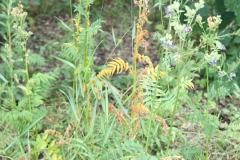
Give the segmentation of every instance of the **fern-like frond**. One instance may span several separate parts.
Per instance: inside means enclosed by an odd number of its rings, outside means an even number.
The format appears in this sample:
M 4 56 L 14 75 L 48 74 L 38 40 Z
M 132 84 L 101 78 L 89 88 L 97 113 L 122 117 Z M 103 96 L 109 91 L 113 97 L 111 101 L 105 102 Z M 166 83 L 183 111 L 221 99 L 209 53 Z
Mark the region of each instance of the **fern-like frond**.
M 38 73 L 34 75 L 33 78 L 34 82 L 38 85 L 42 84 L 50 86 L 51 85 L 51 81 L 55 80 L 54 79 L 53 77 L 48 74 Z
M 155 118 L 156 120 L 162 123 L 164 130 L 165 134 L 169 133 L 168 132 L 168 126 L 164 119 L 161 117 L 156 115 Z
M 81 57 L 79 53 L 78 52 L 78 48 L 72 43 L 66 43 L 62 45 L 62 47 L 61 51 L 59 55 L 63 58 L 71 62 L 75 62 L 81 59 Z
M 35 121 L 41 117 L 45 117 L 46 116 L 48 112 L 46 108 L 47 107 L 40 107 L 38 108 L 34 108 L 33 112 L 32 110 L 33 114 L 33 121 Z
M 151 113 L 149 109 L 145 106 L 142 104 L 138 103 L 138 104 L 132 107 L 132 118 L 136 118 L 143 117 L 150 114 Z M 164 120 L 159 116 L 155 115 L 155 119 L 160 122 L 161 122 L 164 128 L 164 132 L 167 133 L 168 131 L 168 126 Z
M 40 73 L 36 73 L 38 74 L 34 74 L 31 79 L 27 82 L 27 93 L 32 96 L 32 102 L 36 103 L 32 105 L 37 106 L 41 104 L 42 102 L 42 100 L 41 99 L 47 96 L 47 93 L 51 90 L 51 86 L 55 79 L 55 78 L 50 75 L 52 73 L 44 73 L 46 74 Z
M 91 24 L 91 25 L 88 30 L 91 35 L 93 35 L 97 34 L 98 31 L 102 31 L 101 28 L 101 23 L 103 22 L 105 22 L 100 19 L 97 20 Z
M 32 107 L 37 107 L 43 104 L 43 97 L 36 93 L 33 93 L 31 96 L 31 103 Z
M 28 103 L 28 98 L 27 97 L 22 99 L 18 102 L 18 107 L 19 109 L 22 108 L 26 107 Z
M 139 103 L 138 104 L 133 106 L 132 109 L 132 118 L 136 118 L 143 115 L 148 115 L 150 112 L 148 108 L 143 105 Z
M 0 120 L 3 124 L 5 122 L 11 124 L 12 126 L 19 127 L 23 127 L 24 125 L 23 123 L 27 122 L 31 122 L 32 120 L 32 113 L 26 110 L 20 111 L 13 109 L 15 110 L 7 111 L 2 111 L 0 112 L 1 116 Z
M 115 115 L 116 116 L 116 120 L 119 122 L 120 122 L 121 125 L 125 124 L 129 124 L 128 123 L 125 118 L 126 114 L 125 116 L 124 112 L 120 109 L 115 108 L 113 104 L 110 103 L 108 106 L 109 110 L 109 113 L 111 113 Z
M 142 71 L 141 69 L 140 77 L 139 75 L 140 79 L 146 79 L 146 77 L 150 77 L 151 80 L 155 80 L 159 77 L 161 78 L 165 76 L 166 74 L 166 72 L 162 71 L 158 71 L 158 64 L 155 68 L 147 67 L 145 67 Z
M 110 68 L 107 68 L 101 71 L 97 76 L 100 80 L 101 79 L 104 77 L 109 77 L 113 75 L 115 73 L 119 74 L 120 73 L 124 71 L 127 71 L 132 72 L 132 67 L 130 66 L 129 65 L 126 61 L 126 63 L 120 58 L 116 58 L 118 59 L 115 59 L 111 62 L 110 62 L 106 65 Z
M 238 121 L 235 121 L 229 124 L 228 129 L 234 132 L 236 132 L 240 131 L 240 120 L 236 120 Z
M 150 105 L 157 106 L 161 103 L 161 100 L 159 98 L 155 98 L 154 104 L 152 101 L 153 97 L 154 96 L 158 97 L 162 96 L 161 89 L 162 88 L 158 85 L 157 85 L 156 81 L 151 79 L 150 77 L 147 77 L 143 80 L 141 80 L 140 85 L 143 90 L 142 95 L 144 103 L 147 106 L 152 106 Z
M 45 61 L 45 60 L 41 55 L 35 54 L 29 54 L 28 59 L 29 63 L 31 64 L 29 65 L 34 65 L 41 66 L 46 64 Z
M 185 89 L 192 88 L 193 89 L 194 88 L 194 84 L 192 83 L 192 79 L 187 79 L 187 76 L 186 78 L 182 77 L 181 80 L 181 84 L 182 88 L 187 88 Z
M 141 55 L 138 53 L 134 55 L 134 58 L 138 61 L 142 63 L 146 62 L 149 66 L 151 68 L 153 68 L 153 65 L 149 57 L 147 56 Z
M 13 71 L 14 75 L 14 77 L 15 81 L 19 83 L 18 81 L 20 81 L 18 80 L 22 78 L 23 80 L 25 77 L 25 73 L 23 69 L 17 69 Z
M 0 128 L 1 132 L 0 133 L 1 142 L 0 140 L 0 150 L 4 150 L 6 146 L 10 144 L 14 139 L 15 136 L 17 136 L 17 133 L 11 126 L 5 127 L 3 124 Z

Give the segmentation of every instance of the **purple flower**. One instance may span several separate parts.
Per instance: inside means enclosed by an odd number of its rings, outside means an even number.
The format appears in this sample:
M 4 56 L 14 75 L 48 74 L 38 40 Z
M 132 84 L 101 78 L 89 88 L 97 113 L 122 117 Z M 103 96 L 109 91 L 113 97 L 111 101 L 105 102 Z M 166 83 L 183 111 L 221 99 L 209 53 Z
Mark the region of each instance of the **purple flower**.
M 212 61 L 212 66 L 216 66 L 217 59 L 215 57 Z
M 161 40 L 162 45 L 168 48 L 173 48 L 175 46 L 172 44 L 170 44 L 166 42 L 162 41 Z
M 226 50 L 226 48 L 222 43 L 221 48 L 222 50 Z
M 228 81 L 232 81 L 232 77 L 230 77 L 229 76 Z
M 165 8 L 165 11 L 166 15 L 172 14 L 171 13 L 168 8 Z
M 191 27 L 189 26 L 184 26 L 184 30 L 187 32 L 190 32 L 191 31 Z
M 221 71 L 218 72 L 218 73 L 221 78 L 223 75 Z
M 231 72 L 231 77 L 236 77 L 236 74 L 233 72 Z

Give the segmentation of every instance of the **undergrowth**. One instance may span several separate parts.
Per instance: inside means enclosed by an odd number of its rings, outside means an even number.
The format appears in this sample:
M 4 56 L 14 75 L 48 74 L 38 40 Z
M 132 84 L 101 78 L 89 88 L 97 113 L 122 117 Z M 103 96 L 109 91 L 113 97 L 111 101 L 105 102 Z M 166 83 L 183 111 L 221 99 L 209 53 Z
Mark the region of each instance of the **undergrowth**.
M 94 21 L 90 20 L 92 0 L 79 0 L 74 7 L 70 6 L 70 10 L 74 13 L 68 22 L 58 19 L 71 35 L 67 43 L 62 44 L 58 56 L 51 55 L 57 62 L 62 64 L 62 69 L 54 68 L 47 71 L 38 69 L 50 65 L 45 58 L 28 49 L 29 38 L 33 33 L 28 31 L 26 19 L 27 15 L 21 2 L 6 0 L 1 4 L 1 26 L 4 30 L 2 34 L 4 39 L 0 52 L 1 59 L 0 70 L 1 91 L 0 108 L 1 136 L 0 155 L 1 159 L 52 159 L 56 160 L 67 159 L 157 159 L 165 160 L 174 159 L 239 159 L 239 125 L 240 119 L 236 116 L 239 112 L 237 107 L 231 104 L 229 108 L 222 110 L 218 107 L 219 101 L 227 97 L 239 100 L 240 89 L 236 83 L 231 83 L 235 78 L 240 61 L 239 57 L 229 63 L 225 54 L 229 50 L 223 42 L 226 37 L 239 36 L 240 30 L 233 30 L 236 24 L 232 23 L 223 30 L 218 29 L 222 20 L 220 16 L 210 16 L 204 21 L 200 14 L 205 5 L 204 1 L 200 0 L 192 5 L 191 8 L 187 5 L 188 1 L 173 1 L 164 4 L 160 2 L 153 5 L 147 0 L 133 0 L 132 5 L 138 12 L 132 20 L 131 30 L 133 46 L 131 60 L 127 62 L 123 56 L 108 60 L 99 73 L 95 69 L 94 59 L 97 50 L 96 35 L 101 34 L 102 30 L 101 25 L 104 21 L 100 19 Z M 159 8 L 161 24 L 158 28 L 158 32 L 152 33 L 145 29 L 146 24 L 150 26 L 152 22 L 148 18 L 154 8 Z M 113 76 L 118 76 L 120 80 L 129 77 L 131 86 L 127 90 L 115 87 L 111 81 Z M 148 53 L 151 38 L 158 47 L 158 64 L 154 64 Z M 200 32 L 200 36 L 196 38 L 194 32 L 197 27 Z M 116 41 L 113 30 L 113 41 L 116 47 L 120 47 Z M 60 79 L 62 73 L 70 75 L 64 79 Z M 211 75 L 215 75 L 215 83 L 211 84 Z M 223 119 L 226 114 L 231 117 L 229 121 Z M 57 89 L 53 89 L 55 83 L 61 84 Z M 195 90 L 199 85 L 204 89 Z M 231 85 L 233 86 L 231 90 L 227 89 Z

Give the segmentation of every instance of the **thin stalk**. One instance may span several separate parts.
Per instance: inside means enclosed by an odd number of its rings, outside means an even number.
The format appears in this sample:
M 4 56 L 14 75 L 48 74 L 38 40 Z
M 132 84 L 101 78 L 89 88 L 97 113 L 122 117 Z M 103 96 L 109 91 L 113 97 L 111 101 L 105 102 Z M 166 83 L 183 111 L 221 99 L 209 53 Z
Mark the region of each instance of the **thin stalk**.
M 73 98 L 75 95 L 75 89 L 77 92 L 77 88 L 78 78 L 77 73 L 76 75 L 74 71 L 72 74 L 73 74 L 72 90 L 72 92 Z M 80 28 L 76 26 L 76 31 L 73 38 L 74 38 L 75 42 L 75 47 L 78 48 L 78 44 L 77 39 L 78 35 L 77 34 L 79 29 Z M 77 15 L 76 22 L 77 20 L 76 24 L 80 24 L 81 20 L 81 16 L 79 12 Z M 75 61 L 75 66 L 79 67 L 78 66 L 78 61 Z M 78 99 L 76 96 L 76 100 L 75 100 L 78 106 Z M 79 56 L 83 56 L 81 55 L 79 54 Z
M 72 88 L 72 94 L 74 98 L 75 92 L 78 92 L 74 90 L 76 89 L 77 90 L 77 77 L 76 79 L 75 75 L 73 71 L 73 75 L 74 79 L 73 77 Z M 70 12 L 70 16 L 72 20 L 73 19 L 72 8 L 72 0 L 69 0 Z M 76 95 L 75 98 L 76 106 L 78 109 L 78 99 Z M 73 20 L 71 22 L 72 29 L 74 27 Z M 77 43 L 75 40 L 75 45 L 77 45 Z M 76 36 L 75 34 L 74 36 Z M 76 88 L 74 87 L 76 86 Z M 75 39 L 76 41 L 76 38 Z M 76 85 L 75 84 L 76 82 Z
M 137 87 L 137 62 L 135 58 L 135 56 L 138 52 L 139 45 L 140 44 L 136 43 L 134 48 L 133 59 L 133 91 L 135 91 Z M 134 94 L 133 101 L 133 102 L 134 107 L 137 103 L 137 99 L 135 95 Z M 141 6 L 139 6 L 139 18 L 141 15 Z M 139 33 L 138 34 L 138 29 L 136 24 L 136 37 L 137 37 Z
M 207 99 L 209 103 L 209 74 L 208 76 L 209 72 L 208 74 L 209 69 L 208 68 L 208 64 L 206 64 L 206 71 L 207 85 Z M 208 109 L 209 111 L 209 108 Z
M 26 83 L 30 82 L 29 81 L 29 72 L 28 65 L 28 61 L 27 56 L 28 58 L 28 53 L 25 51 L 24 50 L 25 54 L 25 65 L 26 79 Z M 32 109 L 31 104 L 31 94 L 28 94 L 28 103 L 29 111 L 31 112 Z
M 208 64 L 206 64 L 206 71 L 207 85 L 207 99 L 209 105 L 209 79 L 208 72 L 209 74 L 208 69 Z M 209 146 L 209 140 L 211 135 L 207 135 L 206 138 L 206 158 L 205 156 L 206 160 L 208 160 L 209 152 L 208 154 Z M 210 109 L 208 104 L 207 106 L 207 114 L 208 114 Z
M 86 123 L 86 128 L 88 132 L 89 130 L 89 123 L 90 125 L 89 120 L 89 111 L 90 101 L 87 97 L 87 101 L 85 113 Z M 90 97 L 89 96 L 89 98 L 90 98 Z
M 78 74 L 80 74 L 80 73 L 77 73 L 76 75 L 74 74 L 75 77 L 74 79 L 76 80 L 73 83 L 75 88 L 73 88 L 73 90 L 75 93 L 73 94 L 73 97 L 74 97 L 74 94 L 75 94 L 75 102 L 76 102 L 76 108 L 78 108 L 78 97 L 80 96 L 77 94 L 78 93 L 78 87 L 80 87 L 80 86 L 78 86 L 78 80 L 80 79 L 78 78 Z M 74 83 L 75 82 L 75 83 Z
M 69 0 L 70 14 L 71 19 L 73 19 L 72 10 L 72 0 Z M 73 28 L 74 24 L 73 26 L 73 21 L 71 21 L 71 25 Z
M 8 9 L 7 7 L 8 12 L 7 29 L 8 45 L 9 48 L 6 48 L 8 56 L 10 57 L 9 67 L 10 73 L 10 78 L 11 92 L 12 104 L 12 108 L 14 108 L 16 106 L 14 94 L 14 84 L 13 77 L 14 77 L 13 75 L 14 61 L 12 61 L 12 44 L 11 29 L 10 14 L 12 4 L 12 0 L 10 0 L 8 3 Z
M 178 66 L 178 84 L 177 89 L 176 100 L 174 106 L 174 108 L 172 113 L 170 126 L 168 139 L 167 148 L 167 156 L 169 152 L 170 143 L 172 134 L 173 123 L 175 115 L 177 109 L 177 105 L 178 99 L 180 88 L 180 66 Z
M 133 91 L 135 91 L 137 87 L 136 83 L 137 85 L 137 69 L 136 60 L 137 59 L 133 58 Z M 136 105 L 137 101 L 135 94 L 133 97 L 133 104 Z M 137 46 L 134 47 L 137 48 Z
M 209 152 L 208 154 L 209 144 L 209 137 L 207 137 L 206 140 L 206 155 L 205 159 L 208 160 Z
M 76 108 L 80 107 L 79 106 L 79 99 L 78 99 L 79 97 L 77 93 L 78 91 L 78 87 L 82 87 L 83 86 L 78 86 L 79 80 L 78 74 L 81 74 L 77 72 L 76 71 L 76 74 L 75 71 L 71 74 L 73 74 L 72 91 L 72 94 L 74 98 L 75 96 Z M 77 39 L 79 30 L 79 26 L 77 25 L 76 26 L 76 31 L 74 35 L 73 36 L 73 37 L 75 41 L 75 43 L 74 43 L 76 48 L 78 48 L 78 43 Z M 81 20 L 81 13 L 79 12 L 76 17 L 76 21 L 75 23 L 78 24 L 80 24 Z M 70 5 L 71 18 L 73 16 L 72 13 L 72 0 L 69 1 Z M 79 67 L 79 62 L 77 61 L 75 61 L 75 66 Z M 74 22 L 75 21 L 71 21 L 72 27 L 74 27 Z M 79 4 L 81 4 L 81 1 L 79 1 Z M 78 55 L 81 56 L 83 55 Z
M 160 17 L 162 26 L 164 26 L 163 15 L 162 7 L 161 6 L 160 12 L 161 16 Z
M 90 24 L 89 19 L 89 11 L 90 7 L 89 6 L 88 1 L 86 1 L 86 7 L 85 5 L 87 12 L 86 24 L 84 25 L 86 25 L 86 29 L 85 42 L 84 58 L 84 66 L 86 67 L 87 66 L 88 58 L 88 53 L 89 55 L 88 50 L 89 50 L 88 46 L 89 32 L 88 34 L 89 22 Z
M 86 5 L 85 7 L 87 11 L 86 25 L 86 31 L 85 40 L 84 44 L 85 42 L 84 58 L 84 67 L 88 67 L 87 66 L 89 62 L 88 63 L 89 50 L 88 43 L 89 39 L 89 35 L 88 31 L 90 22 L 89 19 L 90 5 L 89 7 L 90 3 L 89 5 L 88 0 L 86 0 Z M 88 103 L 87 101 L 87 104 L 85 112 L 86 124 L 87 131 L 89 131 L 89 124 L 90 126 L 89 119 L 89 114 L 90 100 L 88 100 L 88 98 L 90 98 L 89 96 L 87 99 Z M 84 81 L 86 84 L 88 77 L 87 75 L 85 80 L 84 78 Z M 86 86 L 86 93 L 88 89 L 87 88 Z
M 24 61 L 25 71 L 24 69 L 25 74 L 25 78 L 26 84 L 29 83 L 29 74 L 28 59 L 28 54 L 26 50 L 26 45 L 27 41 L 26 43 L 27 39 L 24 43 L 24 44 L 21 48 L 22 52 L 22 56 Z M 30 113 L 32 109 L 31 106 L 31 94 L 26 95 L 28 96 L 28 106 Z
M 154 104 L 156 97 L 157 85 L 158 87 L 160 73 L 161 69 L 162 60 L 163 56 L 163 50 L 162 48 L 162 52 L 158 53 L 160 54 L 160 58 L 158 68 L 157 80 L 156 85 L 154 92 L 154 94 L 152 98 L 152 103 L 151 108 L 150 110 L 152 114 L 150 116 L 150 118 L 148 122 L 148 129 L 147 136 L 147 140 L 145 148 L 145 152 L 149 151 L 148 150 L 148 144 L 150 136 L 151 125 L 154 114 L 155 113 L 152 113 L 152 107 Z

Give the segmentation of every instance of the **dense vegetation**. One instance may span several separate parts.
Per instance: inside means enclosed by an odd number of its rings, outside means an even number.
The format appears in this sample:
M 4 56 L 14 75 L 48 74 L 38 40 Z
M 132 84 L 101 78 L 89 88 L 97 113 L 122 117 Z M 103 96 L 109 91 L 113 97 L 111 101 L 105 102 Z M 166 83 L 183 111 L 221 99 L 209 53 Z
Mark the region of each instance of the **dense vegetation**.
M 240 4 L 239 0 L 197 0 L 193 1 L 183 0 L 179 1 L 165 0 L 153 1 L 145 0 L 119 1 L 95 0 L 62 1 L 48 0 L 37 0 L 27 1 L 3 0 L 1 4 L 0 23 L 0 63 L 0 159 L 51 159 L 55 160 L 68 159 L 103 159 L 128 159 L 195 160 L 240 159 L 240 102 L 240 79 L 239 75 L 240 53 L 240 15 L 239 10 Z M 51 39 L 47 36 L 51 32 Z

